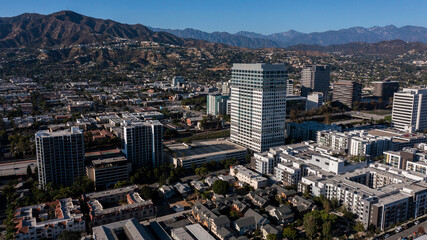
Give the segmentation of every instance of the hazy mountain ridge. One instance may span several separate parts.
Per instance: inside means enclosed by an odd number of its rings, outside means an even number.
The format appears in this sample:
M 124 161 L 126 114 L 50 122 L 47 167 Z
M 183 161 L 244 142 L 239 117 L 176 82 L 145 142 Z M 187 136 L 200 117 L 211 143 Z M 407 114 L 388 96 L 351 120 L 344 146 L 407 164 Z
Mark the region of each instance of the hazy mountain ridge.
M 189 37 L 213 42 L 222 43 L 234 46 L 254 48 L 271 47 L 287 47 L 300 44 L 311 45 L 318 45 L 323 46 L 359 42 L 374 43 L 382 41 L 395 40 L 400 40 L 414 42 L 420 42 L 427 43 L 427 28 L 414 26 L 406 26 L 398 28 L 392 25 L 382 27 L 376 26 L 371 28 L 355 27 L 338 30 L 332 30 L 323 32 L 303 33 L 292 30 L 285 32 L 266 35 L 252 32 L 242 31 L 232 34 L 224 32 L 222 33 L 215 32 L 209 33 L 189 28 L 182 30 L 177 30 L 154 28 L 150 28 L 156 31 L 165 31 L 184 38 Z M 259 40 L 267 40 L 262 42 Z

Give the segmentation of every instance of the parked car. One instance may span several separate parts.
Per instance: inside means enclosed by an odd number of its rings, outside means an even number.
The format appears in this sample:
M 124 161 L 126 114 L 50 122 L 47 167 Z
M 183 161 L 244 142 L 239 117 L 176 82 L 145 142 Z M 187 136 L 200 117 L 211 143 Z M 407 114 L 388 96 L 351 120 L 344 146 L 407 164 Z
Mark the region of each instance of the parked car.
M 416 225 L 417 225 L 421 222 L 418 220 L 417 220 L 413 223 Z
M 396 228 L 395 231 L 397 233 L 401 232 L 403 229 L 404 228 L 400 226 Z

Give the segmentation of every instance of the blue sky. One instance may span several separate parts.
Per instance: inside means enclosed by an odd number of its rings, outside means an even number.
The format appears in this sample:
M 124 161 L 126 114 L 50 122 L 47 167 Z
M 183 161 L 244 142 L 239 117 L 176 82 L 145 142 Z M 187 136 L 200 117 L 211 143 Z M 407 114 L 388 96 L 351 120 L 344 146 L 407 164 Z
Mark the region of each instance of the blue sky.
M 7 17 L 18 15 L 27 12 L 46 14 L 62 10 L 71 10 L 82 14 L 99 18 L 106 18 L 125 23 L 140 23 L 148 26 L 173 29 L 194 28 L 209 32 L 218 31 L 225 31 L 233 33 L 243 30 L 267 34 L 281 32 L 292 29 L 302 32 L 317 32 L 329 30 L 336 30 L 356 26 L 370 27 L 375 26 L 383 26 L 391 24 L 398 26 L 413 25 L 427 27 L 427 1 L 423 0 L 297 0 L 290 1 L 286 0 L 124 0 L 120 1 L 102 0 L 0 0 L 0 16 Z

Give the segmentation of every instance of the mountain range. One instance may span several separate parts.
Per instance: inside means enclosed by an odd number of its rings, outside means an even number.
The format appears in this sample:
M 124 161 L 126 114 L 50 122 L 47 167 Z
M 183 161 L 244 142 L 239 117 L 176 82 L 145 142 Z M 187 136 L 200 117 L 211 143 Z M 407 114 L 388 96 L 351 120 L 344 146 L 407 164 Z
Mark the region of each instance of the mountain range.
M 146 41 L 150 41 L 178 45 L 191 45 L 197 46 L 210 45 L 206 41 L 190 39 L 184 39 L 166 32 L 154 32 L 145 26 L 140 24 L 131 25 L 119 23 L 111 20 L 100 19 L 89 17 L 70 11 L 61 11 L 48 15 L 44 15 L 32 13 L 27 13 L 12 17 L 0 18 L 0 48 L 33 47 L 42 47 L 63 46 L 77 44 L 86 44 L 102 42 L 114 38 L 123 38 Z
M 366 28 L 358 27 L 341 30 L 307 34 L 291 30 L 286 32 L 266 35 L 250 32 L 240 32 L 233 34 L 222 32 L 209 33 L 193 29 L 173 30 L 153 28 L 138 24 L 131 25 L 120 23 L 110 20 L 99 19 L 86 16 L 70 11 L 62 11 L 47 15 L 27 13 L 18 16 L 0 18 L 0 48 L 43 48 L 109 42 L 118 38 L 155 42 L 189 47 L 212 48 L 223 48 L 231 46 L 246 48 L 284 48 L 288 50 L 302 50 L 328 52 L 339 52 L 349 54 L 397 55 L 412 50 L 427 52 L 427 28 L 411 26 L 407 26 L 399 28 L 392 26 Z
M 285 32 L 267 35 L 251 32 L 241 31 L 234 34 L 223 32 L 215 32 L 209 33 L 189 28 L 178 30 L 154 28 L 150 27 L 151 30 L 158 32 L 167 32 L 183 38 L 191 38 L 226 44 L 232 46 L 251 48 L 277 47 L 284 48 L 291 46 L 302 44 L 307 45 L 316 45 L 323 46 L 343 44 L 355 42 L 375 43 L 380 41 L 401 40 L 411 42 L 418 42 L 427 43 L 427 28 L 414 26 L 405 26 L 399 28 L 393 25 L 389 25 L 383 27 L 375 26 L 370 28 L 356 27 L 345 29 L 331 31 L 307 33 L 303 33 L 292 30 Z

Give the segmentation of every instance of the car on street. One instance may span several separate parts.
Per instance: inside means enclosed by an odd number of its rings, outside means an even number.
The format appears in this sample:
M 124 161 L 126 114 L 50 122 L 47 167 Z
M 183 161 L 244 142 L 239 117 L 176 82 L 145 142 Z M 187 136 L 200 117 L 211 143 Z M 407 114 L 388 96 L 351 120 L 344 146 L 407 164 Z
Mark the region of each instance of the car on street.
M 416 225 L 417 225 L 421 222 L 418 220 L 417 220 L 413 223 Z

